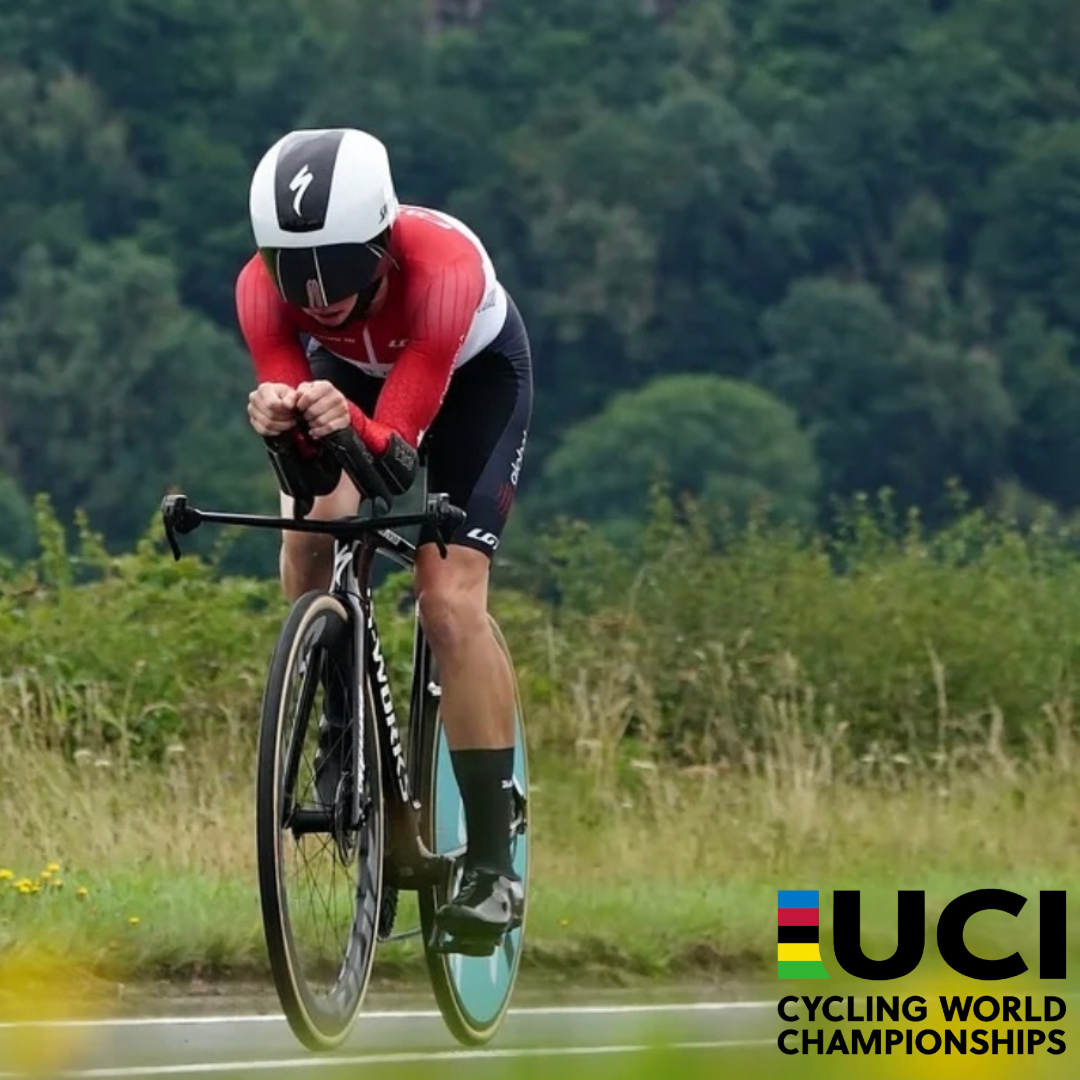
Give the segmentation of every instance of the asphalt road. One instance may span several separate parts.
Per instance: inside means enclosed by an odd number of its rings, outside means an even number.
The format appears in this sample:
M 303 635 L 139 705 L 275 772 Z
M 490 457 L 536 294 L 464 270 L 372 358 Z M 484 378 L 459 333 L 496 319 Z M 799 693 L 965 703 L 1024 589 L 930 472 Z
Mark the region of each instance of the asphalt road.
M 714 1051 L 750 1045 L 775 1045 L 776 1001 L 669 1004 L 524 1006 L 510 1011 L 499 1033 L 486 1048 L 464 1049 L 449 1035 L 438 1012 L 431 1008 L 364 1010 L 347 1044 L 330 1055 L 313 1055 L 298 1043 L 279 1014 L 149 1017 L 0 1027 L 0 1047 L 9 1047 L 0 1066 L 2 1080 L 31 1075 L 25 1071 L 11 1072 L 16 1056 L 26 1060 L 26 1048 L 32 1045 L 61 1067 L 36 1075 L 102 1080 L 182 1076 L 229 1077 L 272 1075 L 277 1080 L 316 1076 L 328 1079 L 337 1069 L 383 1074 L 394 1064 L 472 1062 L 525 1058 L 557 1058 L 632 1054 L 657 1043 Z

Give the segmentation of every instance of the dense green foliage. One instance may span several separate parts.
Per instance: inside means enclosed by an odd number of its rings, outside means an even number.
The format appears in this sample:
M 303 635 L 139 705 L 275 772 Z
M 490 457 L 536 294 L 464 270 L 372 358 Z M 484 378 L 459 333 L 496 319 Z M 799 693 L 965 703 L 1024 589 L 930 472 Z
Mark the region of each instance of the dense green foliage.
M 1006 745 L 1023 756 L 1070 728 L 1080 667 L 1080 567 L 1073 556 L 1080 533 L 1043 523 L 1024 531 L 961 506 L 952 526 L 929 535 L 916 518 L 858 502 L 837 520 L 832 537 L 758 519 L 744 525 L 692 509 L 678 520 L 666 500 L 656 500 L 629 555 L 589 526 L 575 525 L 549 539 L 539 554 L 548 601 L 502 586 L 492 602 L 515 658 L 532 738 L 538 753 L 575 754 L 588 741 L 659 760 L 740 764 L 747 755 L 818 738 L 869 762 L 898 752 L 932 765 L 937 755 L 982 745 Z M 112 557 L 83 525 L 78 545 L 65 547 L 64 531 L 43 501 L 37 514 L 43 555 L 0 585 L 0 653 L 6 660 L 0 687 L 0 725 L 32 722 L 67 752 L 119 741 L 127 753 L 159 757 L 175 741 L 188 742 L 228 725 L 255 732 L 266 662 L 286 608 L 275 581 L 220 575 L 213 557 L 172 560 L 159 540 L 145 539 L 134 553 Z M 399 570 L 375 594 L 393 685 L 404 704 L 411 656 L 409 581 Z
M 273 506 L 270 474 L 247 428 L 243 401 L 252 376 L 234 324 L 232 281 L 249 252 L 247 178 L 262 149 L 289 127 L 353 124 L 373 129 L 389 143 L 403 199 L 456 212 L 485 239 L 532 330 L 538 398 L 523 478 L 523 510 L 534 525 L 563 508 L 593 519 L 626 515 L 627 495 L 665 467 L 677 483 L 745 514 L 748 495 L 769 497 L 782 515 L 827 521 L 832 497 L 889 487 L 937 524 L 947 520 L 946 483 L 956 478 L 979 504 L 1052 505 L 1068 514 L 1080 501 L 1075 461 L 1080 445 L 1080 123 L 1080 26 L 1074 0 L 516 0 L 512 3 L 438 0 L 242 0 L 219 6 L 188 0 L 27 0 L 0 13 L 0 380 L 0 550 L 21 556 L 30 538 L 18 506 L 48 491 L 64 520 L 83 507 L 111 546 L 129 547 L 169 485 L 239 507 Z M 616 393 L 641 391 L 641 410 L 657 378 L 705 374 L 755 384 L 756 399 L 730 391 L 731 421 L 718 421 L 715 454 L 674 421 L 620 461 L 596 462 L 591 446 L 623 446 L 632 409 L 608 404 Z M 248 546 L 236 564 L 262 576 L 275 570 L 269 547 Z M 583 498 L 599 469 L 626 474 Z M 770 417 L 755 441 L 747 425 L 751 407 Z M 670 382 L 668 394 L 696 398 L 695 383 Z M 774 481 L 779 459 L 792 463 L 789 485 Z

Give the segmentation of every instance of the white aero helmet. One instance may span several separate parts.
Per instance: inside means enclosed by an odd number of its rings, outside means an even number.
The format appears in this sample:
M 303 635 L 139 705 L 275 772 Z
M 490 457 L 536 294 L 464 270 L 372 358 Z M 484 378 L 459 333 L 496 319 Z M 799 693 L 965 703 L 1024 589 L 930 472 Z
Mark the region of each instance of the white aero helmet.
M 286 302 L 304 307 L 327 307 L 355 293 L 360 294 L 357 311 L 367 307 L 378 288 L 381 272 L 385 272 L 390 231 L 399 211 L 385 145 L 372 135 L 354 128 L 296 130 L 279 139 L 265 154 L 255 169 L 249 192 L 249 211 L 255 242 L 280 295 Z

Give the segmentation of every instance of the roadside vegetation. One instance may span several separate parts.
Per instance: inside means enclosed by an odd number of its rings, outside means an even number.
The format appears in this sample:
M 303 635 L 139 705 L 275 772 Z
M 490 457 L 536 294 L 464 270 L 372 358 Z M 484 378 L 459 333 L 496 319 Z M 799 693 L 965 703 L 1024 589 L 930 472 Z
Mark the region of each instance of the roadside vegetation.
M 962 509 L 952 527 L 931 537 L 881 504 L 853 503 L 829 539 L 760 522 L 736 528 L 657 498 L 634 546 L 617 548 L 584 525 L 569 523 L 538 546 L 530 563 L 506 567 L 492 604 L 515 654 L 532 744 L 534 870 L 525 979 L 623 983 L 673 978 L 727 982 L 774 978 L 777 888 L 863 888 L 866 950 L 891 953 L 897 888 L 925 888 L 929 915 L 966 888 L 1076 889 L 1076 673 L 1080 631 L 1075 534 L 1049 522 L 1023 528 Z M 38 505 L 39 560 L 7 571 L 0 592 L 0 950 L 10 961 L 26 943 L 47 943 L 92 978 L 265 976 L 254 863 L 253 765 L 262 674 L 285 607 L 274 582 L 221 575 L 213 552 L 174 563 L 153 529 L 134 552 L 113 556 L 86 528 L 72 548 L 44 499 Z M 408 580 L 389 577 L 378 594 L 396 686 L 408 676 Z M 969 928 L 969 942 L 1035 953 L 1038 925 L 1035 903 L 1018 918 L 981 916 Z M 409 941 L 384 948 L 377 971 L 388 980 L 423 976 L 418 943 Z M 398 927 L 415 917 L 406 903 Z

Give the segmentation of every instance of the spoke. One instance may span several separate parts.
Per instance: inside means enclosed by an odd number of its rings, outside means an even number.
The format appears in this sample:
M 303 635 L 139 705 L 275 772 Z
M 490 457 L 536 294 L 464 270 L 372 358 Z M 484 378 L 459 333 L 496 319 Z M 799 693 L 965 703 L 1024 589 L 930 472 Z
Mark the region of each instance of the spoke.
M 285 846 L 292 851 L 285 872 L 287 903 L 294 914 L 295 943 L 302 969 L 309 969 L 327 994 L 333 991 L 350 941 L 357 900 L 354 890 L 347 887 L 348 866 L 339 856 L 337 839 L 332 831 L 307 833 L 294 839 L 290 836 Z M 325 652 L 320 648 L 311 652 L 295 673 L 288 699 L 291 731 L 282 735 L 287 741 L 294 809 L 323 806 L 316 784 L 315 751 L 318 746 L 318 723 L 313 723 L 320 701 L 324 699 Z M 326 751 L 343 759 L 347 728 L 340 728 Z M 328 977 L 321 977 L 325 967 Z

